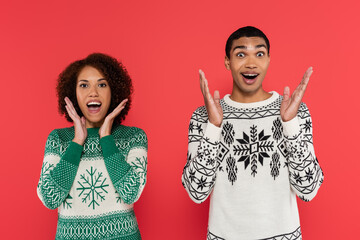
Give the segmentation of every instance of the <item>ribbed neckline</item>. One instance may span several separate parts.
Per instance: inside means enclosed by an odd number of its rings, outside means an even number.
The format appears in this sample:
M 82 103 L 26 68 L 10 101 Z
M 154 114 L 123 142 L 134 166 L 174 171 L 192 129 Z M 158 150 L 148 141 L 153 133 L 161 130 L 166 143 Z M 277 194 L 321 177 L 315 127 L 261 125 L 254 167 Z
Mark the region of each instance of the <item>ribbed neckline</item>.
M 97 127 L 95 128 L 87 128 L 88 136 L 94 136 L 99 135 L 99 129 L 101 128 Z
M 230 94 L 225 95 L 223 99 L 224 99 L 225 103 L 229 105 L 230 106 L 237 108 L 255 108 L 265 106 L 271 103 L 276 100 L 279 96 L 278 92 L 272 91 L 268 93 L 271 93 L 272 95 L 272 96 L 265 100 L 256 102 L 248 103 L 242 103 L 234 101 L 230 99 Z

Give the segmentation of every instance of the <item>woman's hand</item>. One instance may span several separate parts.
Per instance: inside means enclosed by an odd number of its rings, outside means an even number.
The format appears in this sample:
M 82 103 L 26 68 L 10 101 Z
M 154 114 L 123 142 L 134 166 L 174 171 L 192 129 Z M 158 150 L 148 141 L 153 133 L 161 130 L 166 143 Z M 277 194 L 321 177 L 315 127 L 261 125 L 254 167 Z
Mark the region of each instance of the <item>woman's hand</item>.
M 313 71 L 312 67 L 309 67 L 305 73 L 300 83 L 294 91 L 290 97 L 290 91 L 289 87 L 285 87 L 284 92 L 283 98 L 280 109 L 280 114 L 283 122 L 289 121 L 295 117 L 296 117 L 298 110 L 305 92 L 307 86 L 311 75 Z
M 111 133 L 112 123 L 113 125 L 114 120 L 120 113 L 125 107 L 128 100 L 129 99 L 124 99 L 112 112 L 107 115 L 102 125 L 99 130 L 100 139 L 101 138 L 110 135 Z
M 87 131 L 85 123 L 85 118 L 84 116 L 80 118 L 75 109 L 72 103 L 68 97 L 65 97 L 65 101 L 66 103 L 65 107 L 70 117 L 73 121 L 74 124 L 75 134 L 73 141 L 81 145 L 83 145 L 87 137 Z

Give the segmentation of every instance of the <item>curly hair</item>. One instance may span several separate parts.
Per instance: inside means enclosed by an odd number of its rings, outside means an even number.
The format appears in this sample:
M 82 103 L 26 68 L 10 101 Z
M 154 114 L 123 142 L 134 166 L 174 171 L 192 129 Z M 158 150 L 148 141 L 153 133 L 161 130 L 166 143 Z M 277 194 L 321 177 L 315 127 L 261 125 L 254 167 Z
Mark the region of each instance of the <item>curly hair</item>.
M 111 112 L 119 105 L 121 101 L 127 98 L 128 100 L 125 107 L 115 119 L 114 122 L 120 124 L 122 120 L 124 120 L 131 106 L 131 95 L 133 91 L 132 82 L 128 73 L 123 64 L 116 59 L 108 55 L 100 53 L 93 53 L 85 58 L 74 62 L 67 66 L 64 71 L 60 73 L 57 82 L 57 88 L 56 86 L 58 101 L 58 109 L 60 114 L 65 116 L 69 122 L 73 122 L 71 118 L 66 111 L 64 98 L 67 97 L 72 101 L 75 109 L 80 117 L 83 115 L 77 102 L 76 91 L 77 79 L 79 74 L 84 67 L 89 66 L 96 68 L 106 79 L 111 89 L 111 103 L 107 114 Z

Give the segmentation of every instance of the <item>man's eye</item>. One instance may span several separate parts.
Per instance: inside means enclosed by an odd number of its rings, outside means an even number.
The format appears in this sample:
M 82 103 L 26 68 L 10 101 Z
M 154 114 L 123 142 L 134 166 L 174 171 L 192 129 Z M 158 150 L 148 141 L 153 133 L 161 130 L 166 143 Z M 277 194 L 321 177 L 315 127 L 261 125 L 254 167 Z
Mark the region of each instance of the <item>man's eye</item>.
M 257 57 L 261 57 L 265 55 L 264 54 L 263 52 L 258 52 L 257 55 Z
M 100 87 L 102 88 L 107 86 L 106 83 L 100 83 L 99 86 Z
M 237 53 L 236 56 L 240 57 L 244 57 L 246 55 L 243 53 Z

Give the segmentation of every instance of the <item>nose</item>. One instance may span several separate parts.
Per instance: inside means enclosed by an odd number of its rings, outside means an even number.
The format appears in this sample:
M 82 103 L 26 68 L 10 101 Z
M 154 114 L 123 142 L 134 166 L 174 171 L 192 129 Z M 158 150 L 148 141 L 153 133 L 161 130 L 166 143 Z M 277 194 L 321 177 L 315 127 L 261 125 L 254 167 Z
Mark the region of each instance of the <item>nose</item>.
M 90 88 L 89 97 L 98 97 L 98 90 L 96 86 L 97 85 L 93 86 Z
M 257 68 L 257 66 L 254 58 L 253 57 L 249 57 L 247 60 L 246 65 L 245 63 L 245 67 L 249 69 L 253 69 Z

